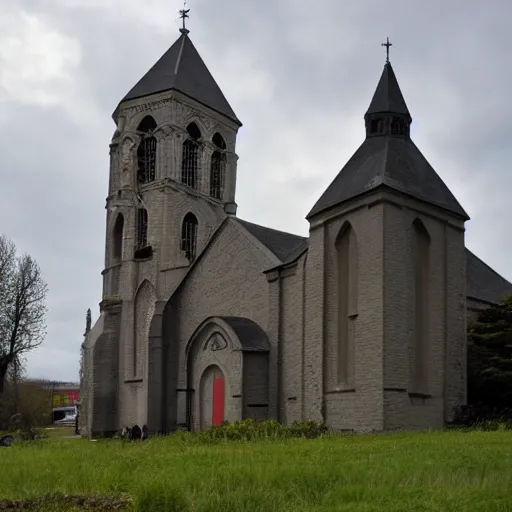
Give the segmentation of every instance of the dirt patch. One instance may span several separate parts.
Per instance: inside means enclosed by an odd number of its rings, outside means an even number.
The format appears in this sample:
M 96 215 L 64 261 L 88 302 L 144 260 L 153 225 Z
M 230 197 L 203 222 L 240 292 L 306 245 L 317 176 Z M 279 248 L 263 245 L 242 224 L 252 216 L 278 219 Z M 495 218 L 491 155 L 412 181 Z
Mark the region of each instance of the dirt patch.
M 59 507 L 72 507 L 79 510 L 89 510 L 100 511 L 121 510 L 125 509 L 131 505 L 133 501 L 131 497 L 127 496 L 87 496 L 65 495 L 48 495 L 36 498 L 21 500 L 0 500 L 0 511 L 9 510 L 42 510 Z

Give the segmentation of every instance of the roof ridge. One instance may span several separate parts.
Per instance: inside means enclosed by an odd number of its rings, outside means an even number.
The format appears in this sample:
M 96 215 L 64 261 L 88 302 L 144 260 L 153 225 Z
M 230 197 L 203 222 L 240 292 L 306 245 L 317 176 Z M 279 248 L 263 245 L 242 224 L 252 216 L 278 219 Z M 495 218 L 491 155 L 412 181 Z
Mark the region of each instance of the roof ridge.
M 174 70 L 174 75 L 178 75 L 179 69 L 182 59 L 184 48 L 187 36 L 188 35 L 184 32 L 181 38 L 181 44 L 176 63 Z
M 276 257 L 279 261 L 284 262 L 289 256 L 294 251 L 302 244 L 306 243 L 308 238 L 288 232 L 278 230 L 239 219 L 238 217 L 233 217 L 241 227 L 245 230 Z
M 292 236 L 303 239 L 307 239 L 309 237 L 307 237 L 286 231 L 280 230 L 259 224 L 239 218 L 240 217 L 234 217 L 234 219 L 241 223 L 250 224 L 250 225 L 265 229 L 276 233 L 280 233 Z

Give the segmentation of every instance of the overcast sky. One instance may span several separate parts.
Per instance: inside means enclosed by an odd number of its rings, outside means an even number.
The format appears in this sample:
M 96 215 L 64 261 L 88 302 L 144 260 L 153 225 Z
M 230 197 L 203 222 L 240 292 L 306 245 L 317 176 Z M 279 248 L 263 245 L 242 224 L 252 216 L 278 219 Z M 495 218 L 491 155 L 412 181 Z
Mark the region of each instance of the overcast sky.
M 475 0 L 381 1 L 315 0 L 189 0 L 191 38 L 243 125 L 238 138 L 238 216 L 251 221 L 307 236 L 306 214 L 364 138 L 363 117 L 380 76 L 386 55 L 381 45 L 388 35 L 392 41 L 391 60 L 413 119 L 412 137 L 472 218 L 467 224 L 467 246 L 505 277 L 512 281 L 512 239 L 509 225 L 512 182 L 511 101 L 512 47 L 509 32 L 512 1 L 496 0 L 488 3 Z M 76 381 L 87 307 L 92 307 L 94 322 L 99 314 L 104 253 L 105 209 L 109 167 L 108 146 L 115 127 L 110 115 L 122 97 L 179 36 L 178 11 L 183 4 L 175 0 L 4 0 L 0 1 L 0 232 L 12 238 L 20 251 L 32 254 L 39 261 L 49 286 L 48 335 L 44 346 L 28 357 L 29 376 Z

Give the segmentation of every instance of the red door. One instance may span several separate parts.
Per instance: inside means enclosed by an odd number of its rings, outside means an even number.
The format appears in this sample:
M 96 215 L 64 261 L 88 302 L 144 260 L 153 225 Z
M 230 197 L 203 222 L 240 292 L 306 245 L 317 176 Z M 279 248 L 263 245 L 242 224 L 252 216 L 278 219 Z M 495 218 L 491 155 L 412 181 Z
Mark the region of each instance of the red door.
M 220 425 L 224 422 L 225 392 L 225 382 L 223 377 L 215 377 L 213 385 L 213 405 L 212 424 L 213 426 Z

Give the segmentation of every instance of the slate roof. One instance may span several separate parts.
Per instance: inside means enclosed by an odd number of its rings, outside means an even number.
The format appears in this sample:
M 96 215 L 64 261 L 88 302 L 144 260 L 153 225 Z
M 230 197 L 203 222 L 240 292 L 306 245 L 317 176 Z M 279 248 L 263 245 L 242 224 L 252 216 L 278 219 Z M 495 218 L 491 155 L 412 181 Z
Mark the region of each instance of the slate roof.
M 307 216 L 309 218 L 331 207 L 383 186 L 387 187 L 448 210 L 467 220 L 469 217 L 454 196 L 411 139 L 406 138 L 387 136 L 389 137 L 370 137 L 366 139 L 322 195 Z
M 397 113 L 406 115 L 410 115 L 406 104 L 400 89 L 396 76 L 390 63 L 386 63 L 382 74 L 371 102 L 366 115 L 384 112 Z
M 219 317 L 227 323 L 235 332 L 242 346 L 242 350 L 245 352 L 266 352 L 270 351 L 270 344 L 266 333 L 260 326 L 251 320 L 243 317 L 233 317 L 225 316 L 223 317 Z
M 466 262 L 467 284 L 466 295 L 472 298 L 495 304 L 501 302 L 505 295 L 512 295 L 512 284 L 496 272 L 470 251 L 466 248 Z
M 298 235 L 276 230 L 235 218 L 237 222 L 256 238 L 274 254 L 281 262 L 285 262 L 292 251 L 296 250 L 302 245 L 307 244 L 307 238 Z
M 122 102 L 170 90 L 176 90 L 206 106 L 231 119 L 241 126 L 240 122 L 190 39 L 186 30 L 167 51 L 129 92 L 121 101 Z
M 382 186 L 384 186 L 445 209 L 467 220 L 468 216 L 456 199 L 407 134 L 397 135 L 372 135 L 367 138 L 322 195 L 307 216 L 308 219 L 316 214 Z M 379 113 L 405 115 L 410 122 L 410 115 L 390 63 L 386 65 L 366 115 L 374 115 Z

